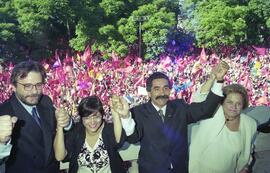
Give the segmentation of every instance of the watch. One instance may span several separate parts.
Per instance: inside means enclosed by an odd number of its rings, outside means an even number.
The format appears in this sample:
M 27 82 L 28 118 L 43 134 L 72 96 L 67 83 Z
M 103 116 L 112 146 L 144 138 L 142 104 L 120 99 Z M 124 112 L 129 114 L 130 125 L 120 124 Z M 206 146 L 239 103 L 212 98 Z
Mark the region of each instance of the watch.
M 220 83 L 224 83 L 224 80 L 218 80 L 215 82 Z

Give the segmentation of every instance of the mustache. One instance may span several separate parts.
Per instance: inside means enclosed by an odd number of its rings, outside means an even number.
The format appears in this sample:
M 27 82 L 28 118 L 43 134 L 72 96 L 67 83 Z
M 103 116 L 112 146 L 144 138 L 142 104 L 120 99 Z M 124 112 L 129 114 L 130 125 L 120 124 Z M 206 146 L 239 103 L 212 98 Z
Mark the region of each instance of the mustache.
M 42 95 L 40 94 L 34 94 L 26 96 L 27 97 L 40 97 Z
M 157 96 L 156 99 L 168 99 L 170 97 L 168 95 L 165 95 L 161 96 Z

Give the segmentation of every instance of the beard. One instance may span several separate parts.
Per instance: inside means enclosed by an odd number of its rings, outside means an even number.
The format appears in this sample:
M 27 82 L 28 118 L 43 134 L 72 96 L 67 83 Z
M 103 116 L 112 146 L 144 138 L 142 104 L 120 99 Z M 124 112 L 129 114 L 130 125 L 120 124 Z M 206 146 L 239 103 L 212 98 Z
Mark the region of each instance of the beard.
M 43 94 L 38 94 L 26 95 L 24 96 L 17 93 L 18 94 L 16 94 L 19 100 L 25 104 L 29 106 L 34 106 L 38 104 L 40 99 L 42 95 Z

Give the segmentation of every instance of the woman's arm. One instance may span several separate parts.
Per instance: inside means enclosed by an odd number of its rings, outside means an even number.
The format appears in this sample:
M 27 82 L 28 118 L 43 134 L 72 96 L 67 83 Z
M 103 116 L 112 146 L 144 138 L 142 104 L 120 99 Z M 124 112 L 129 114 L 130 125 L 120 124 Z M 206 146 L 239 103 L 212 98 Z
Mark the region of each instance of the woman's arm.
M 65 146 L 64 139 L 64 132 L 63 128 L 57 128 L 56 136 L 55 137 L 54 142 L 54 146 L 53 144 L 54 148 L 55 156 L 56 160 L 61 161 L 66 157 L 67 153 Z
M 54 139 L 54 143 L 53 147 L 54 147 L 55 156 L 56 160 L 61 161 L 64 159 L 67 154 L 66 147 L 65 149 L 64 134 L 64 129 L 65 125 L 62 122 L 62 118 L 61 114 L 65 113 L 61 111 L 56 111 L 56 116 L 57 124 L 56 135 Z
M 208 80 L 201 86 L 200 93 L 209 93 L 212 86 L 215 80 L 215 75 L 212 73 L 211 73 Z
M 114 135 L 115 137 L 116 143 L 119 143 L 121 138 L 122 132 L 122 125 L 119 113 L 123 108 L 122 103 L 121 105 L 120 97 L 114 95 L 109 102 L 111 112 L 113 120 Z
M 192 102 L 203 102 L 206 98 L 212 87 L 216 79 L 217 82 L 222 82 L 224 79 L 224 75 L 226 74 L 226 70 L 229 68 L 226 62 L 222 61 L 214 67 L 212 69 L 208 79 L 199 89 L 199 91 L 196 91 L 192 96 Z
M 116 143 L 119 143 L 121 138 L 122 130 L 122 126 L 120 118 L 118 114 L 114 111 L 112 111 L 113 122 L 114 132 Z

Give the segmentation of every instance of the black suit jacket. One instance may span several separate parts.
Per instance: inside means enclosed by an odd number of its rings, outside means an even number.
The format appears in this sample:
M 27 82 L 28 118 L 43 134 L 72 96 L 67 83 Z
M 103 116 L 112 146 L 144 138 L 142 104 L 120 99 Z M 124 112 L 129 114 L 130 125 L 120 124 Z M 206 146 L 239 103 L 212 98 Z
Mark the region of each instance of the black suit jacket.
M 81 122 L 76 124 L 75 124 L 74 128 L 70 131 L 65 134 L 65 145 L 68 153 L 64 161 L 68 161 L 70 162 L 69 169 L 69 173 L 77 173 L 78 169 L 78 162 L 77 160 L 85 141 L 86 135 L 85 127 L 83 126 Z M 124 168 L 122 159 L 119 154 L 118 149 L 123 145 L 126 136 L 123 129 L 123 133 L 121 135 L 120 142 L 116 143 L 114 135 L 113 123 L 106 123 L 105 121 L 104 127 L 102 131 L 102 137 L 104 144 L 109 156 L 111 172 L 114 173 L 126 173 L 125 169 Z
M 168 101 L 166 111 L 165 119 L 163 123 L 158 113 L 150 101 L 146 103 L 133 108 L 131 111 L 136 123 L 136 129 L 134 133 L 127 138 L 128 142 L 133 143 L 140 141 L 141 148 L 139 154 L 139 158 L 138 160 L 140 173 L 167 173 L 171 172 L 180 173 L 188 173 L 188 153 L 187 130 L 187 125 L 202 119 L 210 117 L 215 111 L 222 98 L 210 92 L 206 101 L 199 103 L 186 104 L 183 100 L 174 100 Z M 173 169 L 170 168 L 172 164 Z
M 257 130 L 260 132 L 265 133 L 270 133 L 270 118 L 268 121 L 258 126 Z
M 13 146 L 9 157 L 6 163 L 6 173 L 59 173 L 59 163 L 55 159 L 53 148 L 53 140 L 55 135 L 56 123 L 55 117 L 54 110 L 51 99 L 47 96 L 43 95 L 37 107 L 41 122 L 41 127 L 39 127 L 35 121 L 18 100 L 13 92 L 13 95 L 6 101 L 0 105 L 0 116 L 7 114 L 12 116 L 16 116 L 18 119 L 13 130 L 11 143 Z

